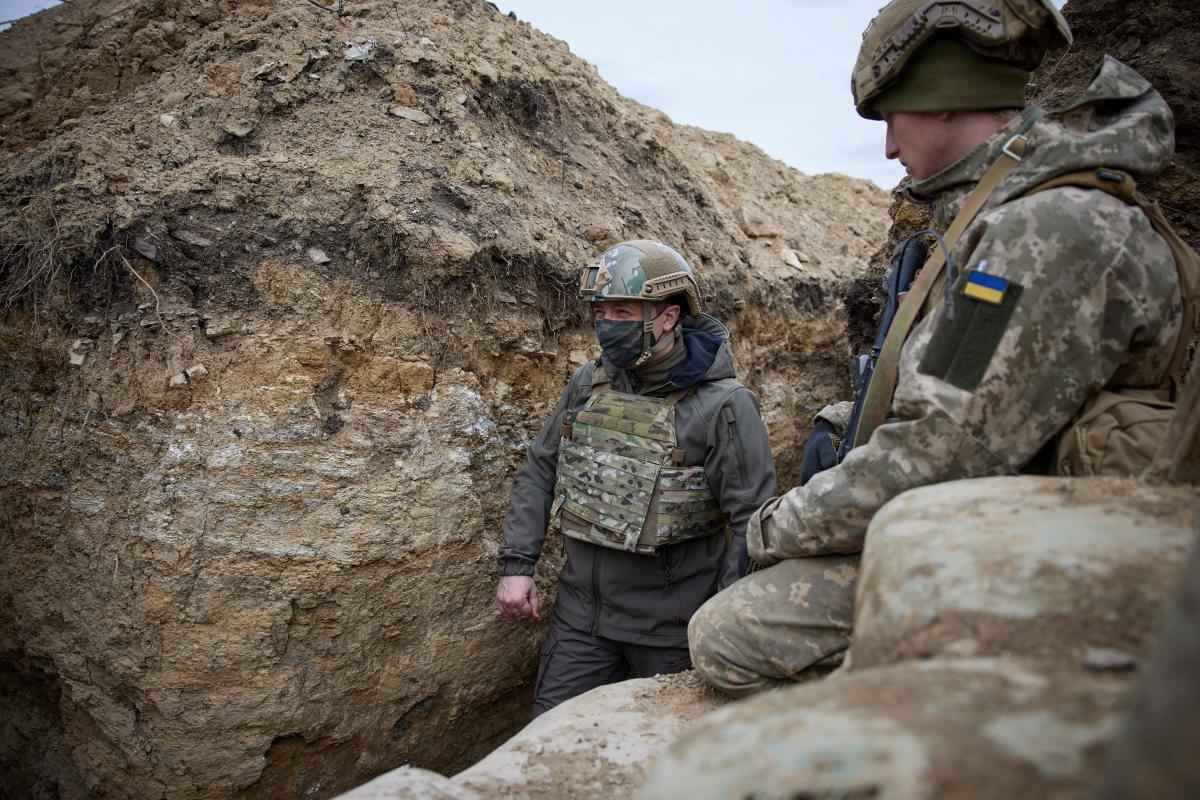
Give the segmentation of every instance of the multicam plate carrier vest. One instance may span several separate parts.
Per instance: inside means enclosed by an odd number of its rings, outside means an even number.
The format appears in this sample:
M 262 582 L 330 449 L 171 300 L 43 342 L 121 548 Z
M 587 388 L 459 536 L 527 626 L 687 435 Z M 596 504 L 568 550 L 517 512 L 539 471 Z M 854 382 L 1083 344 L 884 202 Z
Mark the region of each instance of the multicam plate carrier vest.
M 552 514 L 559 516 L 563 535 L 601 546 L 643 554 L 655 554 L 657 547 L 724 532 L 727 523 L 709 486 L 703 467 L 683 467 L 684 452 L 678 448 L 674 421 L 676 404 L 688 393 L 687 389 L 662 398 L 620 393 L 607 388 L 609 381 L 597 364 L 591 397 L 575 416 L 563 425 Z

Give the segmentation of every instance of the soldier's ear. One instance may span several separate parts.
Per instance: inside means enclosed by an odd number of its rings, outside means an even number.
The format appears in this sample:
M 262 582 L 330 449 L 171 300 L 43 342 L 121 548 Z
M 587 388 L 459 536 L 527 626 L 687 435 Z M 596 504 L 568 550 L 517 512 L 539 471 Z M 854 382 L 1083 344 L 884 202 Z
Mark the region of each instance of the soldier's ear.
M 682 313 L 681 307 L 677 304 L 671 303 L 666 308 L 664 320 L 664 331 L 672 331 L 678 326 Z

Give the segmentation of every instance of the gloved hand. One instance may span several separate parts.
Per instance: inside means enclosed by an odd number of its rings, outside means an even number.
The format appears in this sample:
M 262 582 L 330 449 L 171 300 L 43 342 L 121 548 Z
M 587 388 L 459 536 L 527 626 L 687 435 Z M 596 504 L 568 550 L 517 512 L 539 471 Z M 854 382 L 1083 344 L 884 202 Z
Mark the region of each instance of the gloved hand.
M 800 485 L 804 485 L 816 474 L 838 464 L 838 445 L 840 441 L 832 424 L 824 418 L 817 418 L 803 453 Z

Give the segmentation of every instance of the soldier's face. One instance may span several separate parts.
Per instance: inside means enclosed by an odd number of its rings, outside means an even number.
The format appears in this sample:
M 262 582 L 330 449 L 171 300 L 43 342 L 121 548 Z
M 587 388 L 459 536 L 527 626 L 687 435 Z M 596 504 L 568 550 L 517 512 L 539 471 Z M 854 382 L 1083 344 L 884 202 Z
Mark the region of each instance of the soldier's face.
M 606 300 L 593 302 L 594 319 L 598 321 L 604 319 L 615 321 L 642 321 L 645 302 L 633 300 Z M 681 312 L 677 306 L 671 305 L 655 316 L 653 307 L 651 310 L 653 331 L 657 337 L 661 337 L 674 328 L 678 321 Z
M 883 115 L 886 125 L 885 154 L 888 159 L 898 159 L 914 181 L 923 181 L 958 160 L 957 149 L 950 140 L 954 134 L 950 122 L 951 114 L 947 112 L 891 112 Z
M 595 320 L 605 319 L 614 321 L 643 320 L 642 302 L 634 300 L 604 300 L 593 303 L 594 316 Z

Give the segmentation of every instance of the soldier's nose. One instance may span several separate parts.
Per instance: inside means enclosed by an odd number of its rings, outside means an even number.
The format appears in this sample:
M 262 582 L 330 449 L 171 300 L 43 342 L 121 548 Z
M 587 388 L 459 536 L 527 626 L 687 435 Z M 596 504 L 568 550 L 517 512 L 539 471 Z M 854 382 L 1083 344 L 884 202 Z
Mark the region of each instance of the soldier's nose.
M 899 158 L 900 154 L 900 149 L 893 135 L 891 123 L 888 121 L 885 138 L 885 157 L 890 160 Z

